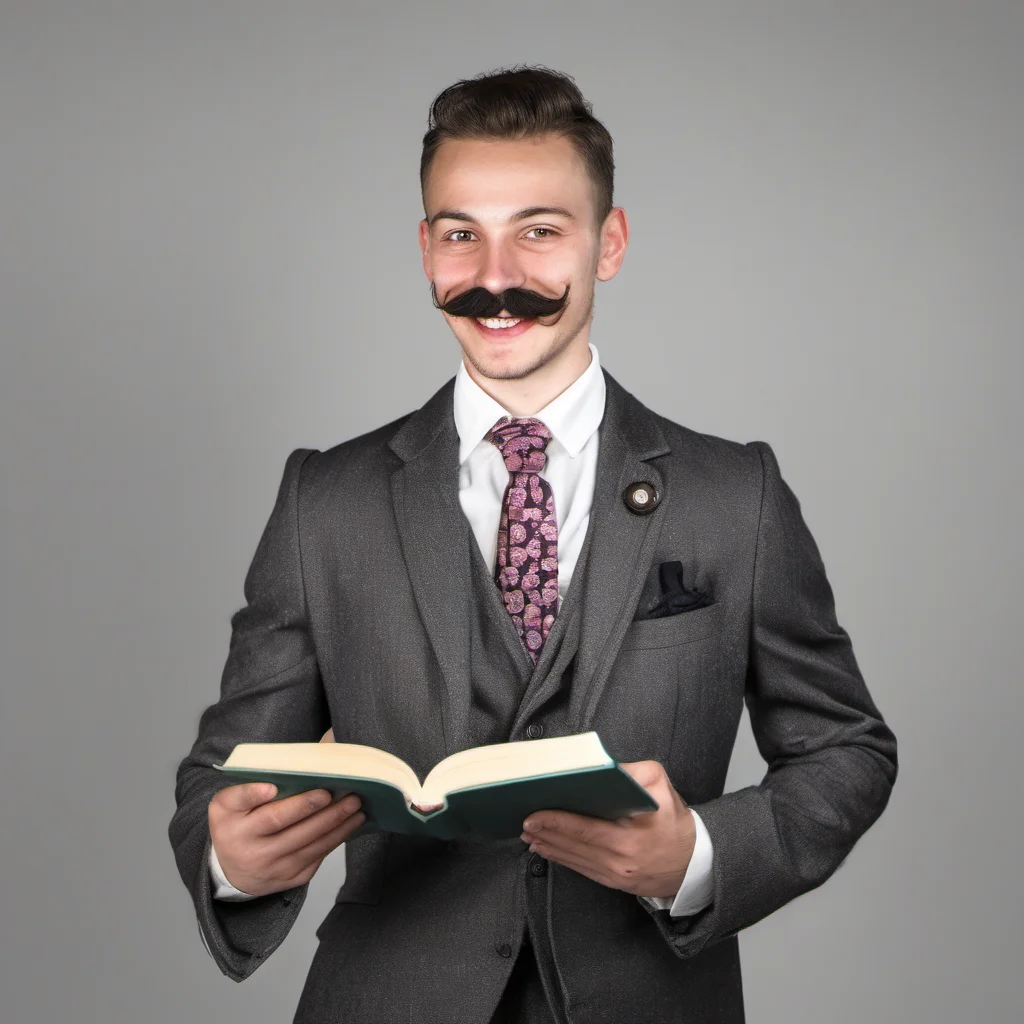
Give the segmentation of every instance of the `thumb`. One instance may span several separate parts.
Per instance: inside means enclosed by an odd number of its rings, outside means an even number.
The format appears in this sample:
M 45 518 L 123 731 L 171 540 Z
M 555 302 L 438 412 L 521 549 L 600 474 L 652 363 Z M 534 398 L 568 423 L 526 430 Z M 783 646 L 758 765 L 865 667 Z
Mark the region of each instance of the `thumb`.
M 661 780 L 665 777 L 665 772 L 663 767 L 658 761 L 649 760 L 627 763 L 620 763 L 620 767 L 624 770 L 638 783 L 646 789 L 651 789 Z
M 248 811 L 269 801 L 277 794 L 277 787 L 268 783 L 245 783 L 226 787 L 214 797 L 224 809 L 237 812 Z
M 321 738 L 319 742 L 321 743 L 328 742 L 335 742 L 333 731 L 333 727 L 330 727 Z

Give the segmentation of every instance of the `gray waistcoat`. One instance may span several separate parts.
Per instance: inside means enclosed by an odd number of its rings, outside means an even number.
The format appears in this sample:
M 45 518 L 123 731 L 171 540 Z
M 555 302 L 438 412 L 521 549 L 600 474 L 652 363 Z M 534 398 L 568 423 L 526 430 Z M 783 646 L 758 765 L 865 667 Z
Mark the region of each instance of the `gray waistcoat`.
M 472 574 L 470 735 L 474 746 L 520 739 L 525 728 L 532 739 L 540 726 L 544 737 L 567 735 L 569 700 L 579 638 L 576 586 L 568 589 L 535 667 L 532 663 L 505 608 L 501 594 L 484 561 L 472 532 L 467 529 Z M 515 891 L 508 907 L 510 965 L 526 935 L 530 943 L 521 955 L 536 958 L 553 1021 L 564 1020 L 563 1001 L 546 922 L 547 865 L 539 855 L 530 855 L 522 841 L 513 839 L 509 853 L 521 869 L 516 873 Z M 517 721 L 528 688 L 548 694 L 529 722 Z M 584 571 L 586 541 L 573 575 Z M 536 975 L 528 983 L 536 985 Z
M 471 680 L 470 735 L 473 746 L 524 739 L 523 730 L 530 725 L 543 727 L 543 736 L 550 737 L 565 735 L 567 698 L 564 688 L 572 674 L 565 671 L 578 644 L 578 630 L 573 630 L 575 598 L 570 604 L 570 593 L 560 605 L 557 616 L 535 667 L 531 661 L 504 606 L 500 590 L 488 570 L 471 531 L 467 528 L 467 540 L 471 548 Z M 517 716 L 528 688 L 551 692 L 541 711 L 533 716 L 531 722 L 517 722 Z M 576 568 L 582 572 L 582 558 Z

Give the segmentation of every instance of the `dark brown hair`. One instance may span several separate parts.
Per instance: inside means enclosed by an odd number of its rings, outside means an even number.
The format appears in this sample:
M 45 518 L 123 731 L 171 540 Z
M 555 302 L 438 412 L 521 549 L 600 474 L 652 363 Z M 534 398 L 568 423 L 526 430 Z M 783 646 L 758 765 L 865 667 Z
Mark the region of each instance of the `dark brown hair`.
M 602 224 L 613 206 L 613 141 L 606 127 L 592 115 L 592 109 L 570 76 L 539 66 L 522 65 L 462 79 L 442 91 L 431 104 L 428 130 L 424 136 L 420 168 L 421 196 L 425 196 L 426 178 L 435 153 L 442 142 L 451 139 L 481 139 L 510 140 L 551 133 L 568 138 L 580 156 L 592 182 L 597 230 Z

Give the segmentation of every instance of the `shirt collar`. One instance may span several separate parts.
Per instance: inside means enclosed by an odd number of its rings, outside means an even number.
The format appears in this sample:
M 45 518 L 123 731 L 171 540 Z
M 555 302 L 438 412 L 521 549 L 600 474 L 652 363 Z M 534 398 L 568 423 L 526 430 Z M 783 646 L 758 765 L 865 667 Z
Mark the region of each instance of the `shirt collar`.
M 605 381 L 600 367 L 598 351 L 592 343 L 588 343 L 591 354 L 590 364 L 573 383 L 534 415 L 550 429 L 554 438 L 562 445 L 571 457 L 576 457 L 599 426 L 603 417 L 605 401 Z M 512 415 L 478 385 L 466 370 L 464 361 L 460 361 L 454 388 L 453 411 L 457 431 L 460 439 L 459 462 L 463 463 L 499 418 Z

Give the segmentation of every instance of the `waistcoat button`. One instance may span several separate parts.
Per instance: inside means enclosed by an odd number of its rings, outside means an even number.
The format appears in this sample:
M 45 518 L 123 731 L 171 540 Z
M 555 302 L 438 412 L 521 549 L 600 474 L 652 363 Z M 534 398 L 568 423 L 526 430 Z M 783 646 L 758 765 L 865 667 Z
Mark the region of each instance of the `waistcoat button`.
M 544 726 L 539 723 L 533 723 L 526 729 L 526 734 L 529 739 L 536 739 L 541 737 L 544 732 Z
M 512 946 L 508 943 L 501 943 L 496 945 L 496 952 L 503 957 L 510 957 L 512 953 Z
M 542 858 L 536 856 L 530 866 L 531 874 L 537 877 L 541 877 L 547 874 L 547 862 Z

